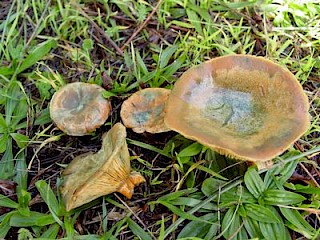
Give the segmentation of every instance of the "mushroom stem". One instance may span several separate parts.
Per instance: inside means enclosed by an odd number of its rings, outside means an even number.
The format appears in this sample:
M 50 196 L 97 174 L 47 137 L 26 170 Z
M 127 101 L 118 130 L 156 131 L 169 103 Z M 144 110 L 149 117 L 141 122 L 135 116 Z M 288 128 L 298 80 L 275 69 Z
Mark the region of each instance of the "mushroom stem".
M 132 172 L 124 182 L 123 184 L 118 191 L 120 193 L 129 199 L 131 199 L 133 193 L 134 187 L 140 184 L 141 183 L 145 182 L 145 179 L 140 173 L 136 172 Z

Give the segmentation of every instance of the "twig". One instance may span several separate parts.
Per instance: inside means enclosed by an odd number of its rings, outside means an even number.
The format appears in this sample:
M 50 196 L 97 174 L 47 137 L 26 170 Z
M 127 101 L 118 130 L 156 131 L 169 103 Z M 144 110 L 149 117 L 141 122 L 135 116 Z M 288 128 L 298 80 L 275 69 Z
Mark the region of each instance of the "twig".
M 154 239 L 156 239 L 152 232 L 150 231 L 144 223 L 139 217 L 125 202 L 115 193 L 116 194 L 114 194 L 119 201 L 131 212 L 140 223 L 148 232 L 152 237 Z
M 299 166 L 303 169 L 313 182 L 316 186 L 316 187 L 320 188 L 320 186 L 318 182 L 317 182 L 313 176 L 308 170 L 302 163 L 299 163 Z
M 119 55 L 124 56 L 123 50 L 119 48 L 115 42 L 107 35 L 105 31 L 101 28 L 90 18 L 88 14 L 83 11 L 77 4 L 72 4 L 75 6 L 82 16 L 83 16 L 96 28 L 98 32 L 104 36 L 105 38 L 112 46 L 117 52 Z
M 163 0 L 158 0 L 157 4 L 156 5 L 153 9 L 152 11 L 145 20 L 135 31 L 131 36 L 124 44 L 121 48 L 121 50 L 124 50 L 126 47 L 137 35 L 147 24 L 151 18 L 155 13 L 160 6 Z

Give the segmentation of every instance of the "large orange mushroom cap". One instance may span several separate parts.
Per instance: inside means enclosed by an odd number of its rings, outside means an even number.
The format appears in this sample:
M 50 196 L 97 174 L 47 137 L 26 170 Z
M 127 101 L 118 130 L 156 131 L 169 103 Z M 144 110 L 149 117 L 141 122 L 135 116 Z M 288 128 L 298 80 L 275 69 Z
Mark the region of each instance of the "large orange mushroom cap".
M 156 133 L 165 132 L 171 130 L 164 124 L 164 119 L 165 111 L 164 113 L 165 104 L 171 91 L 167 89 L 161 88 L 146 88 L 135 93 L 130 96 L 127 100 L 122 103 L 120 114 L 121 118 L 124 124 L 128 128 L 132 128 L 133 131 L 139 133 L 147 132 L 152 133 Z
M 231 55 L 216 58 L 187 70 L 175 84 L 167 102 L 166 109 L 165 122 L 168 127 L 180 133 L 186 137 L 197 141 L 212 148 L 217 151 L 235 158 L 256 162 L 267 161 L 280 154 L 284 151 L 309 128 L 308 100 L 301 86 L 294 76 L 289 71 L 274 63 L 261 57 L 245 55 Z
M 53 96 L 50 103 L 50 115 L 52 119 L 56 124 L 58 128 L 69 135 L 78 136 L 89 134 L 104 123 L 108 118 L 111 108 L 110 102 L 102 96 L 103 88 L 97 85 L 93 84 L 78 82 L 71 83 L 59 89 Z

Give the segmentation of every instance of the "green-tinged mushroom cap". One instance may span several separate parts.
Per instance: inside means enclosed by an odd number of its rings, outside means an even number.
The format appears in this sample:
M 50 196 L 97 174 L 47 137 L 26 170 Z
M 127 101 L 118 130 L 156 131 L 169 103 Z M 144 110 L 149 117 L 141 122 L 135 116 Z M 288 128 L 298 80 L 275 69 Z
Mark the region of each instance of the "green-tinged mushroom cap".
M 203 144 L 208 146 L 219 152 L 239 159 L 257 162 L 267 161 L 283 152 L 307 130 L 309 125 L 308 100 L 301 86 L 294 76 L 289 71 L 274 63 L 261 57 L 245 55 L 231 55 L 216 58 L 194 67 L 185 72 L 176 83 L 169 97 L 166 107 L 165 123 L 169 128 L 178 132 L 188 138 L 196 140 Z
M 68 84 L 57 91 L 53 96 L 50 103 L 50 115 L 52 119 L 56 124 L 58 128 L 69 135 L 78 136 L 89 134 L 104 123 L 108 118 L 111 108 L 110 102 L 102 96 L 104 89 L 98 85 L 78 82 Z
M 157 133 L 169 131 L 168 127 L 164 123 L 164 107 L 170 93 L 170 90 L 161 88 L 146 88 L 135 93 L 130 96 L 127 100 L 123 102 L 120 113 L 122 121 L 127 128 L 132 128 L 133 131 L 139 133 L 147 132 L 152 133 Z

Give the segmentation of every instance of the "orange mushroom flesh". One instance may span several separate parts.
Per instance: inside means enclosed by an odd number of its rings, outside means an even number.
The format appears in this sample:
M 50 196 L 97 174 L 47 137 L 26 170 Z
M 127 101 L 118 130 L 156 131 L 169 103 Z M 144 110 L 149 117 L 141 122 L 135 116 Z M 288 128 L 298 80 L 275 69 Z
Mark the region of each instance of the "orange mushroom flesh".
M 57 91 L 53 96 L 50 103 L 50 116 L 60 130 L 61 130 L 69 135 L 76 136 L 80 136 L 89 134 L 104 123 L 108 118 L 111 108 L 110 102 L 102 96 L 103 88 L 97 85 L 93 84 L 78 82 L 68 84 Z
M 124 125 L 128 128 L 132 128 L 133 131 L 139 133 L 147 132 L 152 133 L 156 133 L 165 132 L 170 130 L 164 123 L 164 107 L 170 93 L 170 90 L 161 88 L 146 88 L 135 93 L 130 96 L 127 100 L 123 102 L 120 113 L 121 118 Z
M 66 206 L 67 211 L 73 209 L 91 201 L 101 196 L 115 192 L 119 192 L 130 199 L 132 197 L 133 191 L 135 186 L 146 181 L 140 173 L 132 171 L 130 165 L 130 158 L 126 141 L 126 128 L 121 124 L 117 122 L 109 132 L 103 135 L 103 141 L 101 150 L 94 154 L 90 153 L 78 156 L 73 160 L 63 172 L 64 179 L 61 189 L 62 196 Z
M 165 120 L 167 126 L 188 138 L 193 139 L 212 148 L 222 154 L 243 160 L 253 161 L 257 164 L 270 160 L 284 151 L 309 128 L 308 100 L 301 86 L 294 76 L 289 71 L 274 63 L 261 57 L 242 55 L 231 55 L 216 58 L 194 67 L 185 72 L 175 84 L 167 102 Z

